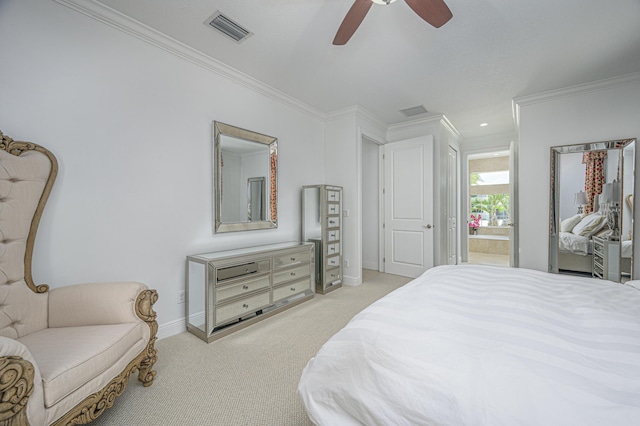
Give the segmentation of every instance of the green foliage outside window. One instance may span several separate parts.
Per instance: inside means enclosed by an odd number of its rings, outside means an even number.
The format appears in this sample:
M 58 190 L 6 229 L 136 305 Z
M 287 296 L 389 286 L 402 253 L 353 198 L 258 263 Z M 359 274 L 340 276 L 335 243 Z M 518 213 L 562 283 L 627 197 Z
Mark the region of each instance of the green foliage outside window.
M 472 195 L 470 201 L 471 213 L 476 214 L 481 213 L 484 220 L 488 220 L 490 226 L 498 226 L 498 220 L 503 218 L 503 225 L 506 225 L 509 216 L 510 202 L 510 194 L 491 194 L 489 195 Z

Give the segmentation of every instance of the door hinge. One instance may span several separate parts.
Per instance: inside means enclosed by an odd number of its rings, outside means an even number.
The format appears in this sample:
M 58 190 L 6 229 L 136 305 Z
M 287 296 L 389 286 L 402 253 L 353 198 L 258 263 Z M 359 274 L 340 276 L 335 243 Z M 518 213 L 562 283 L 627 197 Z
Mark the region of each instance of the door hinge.
M 383 229 L 387 226 L 386 225 L 384 222 L 382 225 Z
M 386 258 L 383 257 L 383 263 L 387 262 L 386 261 Z

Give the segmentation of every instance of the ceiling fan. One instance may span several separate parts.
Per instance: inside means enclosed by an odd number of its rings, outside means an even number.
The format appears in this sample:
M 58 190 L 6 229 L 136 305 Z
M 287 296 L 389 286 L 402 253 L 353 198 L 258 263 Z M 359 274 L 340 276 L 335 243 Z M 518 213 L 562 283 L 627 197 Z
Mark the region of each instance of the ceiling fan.
M 333 41 L 334 45 L 345 45 L 355 32 L 368 12 L 373 3 L 389 5 L 396 0 L 355 0 L 339 28 Z M 452 18 L 452 14 L 450 10 L 443 0 L 405 0 L 414 12 L 431 25 L 437 28 L 442 26 Z

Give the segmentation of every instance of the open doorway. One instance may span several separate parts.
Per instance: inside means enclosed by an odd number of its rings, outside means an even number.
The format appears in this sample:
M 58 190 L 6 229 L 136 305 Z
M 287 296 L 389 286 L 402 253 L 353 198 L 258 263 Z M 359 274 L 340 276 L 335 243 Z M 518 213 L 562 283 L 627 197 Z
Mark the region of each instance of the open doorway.
M 479 154 L 468 155 L 467 174 L 468 195 L 467 204 L 468 232 L 466 233 L 467 241 L 467 263 L 509 266 L 512 234 L 511 229 L 513 225 L 511 217 L 510 158 L 510 152 L 506 150 Z
M 382 269 L 380 249 L 380 167 L 380 145 L 376 142 L 364 136 L 361 141 L 362 145 L 362 174 L 361 178 L 362 186 L 362 211 L 367 213 L 362 213 L 362 278 L 363 282 L 368 280 L 379 273 Z

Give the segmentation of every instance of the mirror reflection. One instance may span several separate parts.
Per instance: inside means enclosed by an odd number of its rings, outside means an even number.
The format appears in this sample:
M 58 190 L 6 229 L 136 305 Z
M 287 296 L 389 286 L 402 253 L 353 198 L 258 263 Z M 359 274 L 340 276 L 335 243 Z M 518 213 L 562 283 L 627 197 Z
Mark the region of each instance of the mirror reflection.
M 551 175 L 549 265 L 549 272 L 584 275 L 620 282 L 632 278 L 633 238 L 633 208 L 635 153 L 635 139 L 620 140 L 551 147 Z
M 215 232 L 225 232 L 271 228 L 275 228 L 277 224 L 277 139 L 272 137 L 214 121 L 214 187 L 216 191 L 215 202 Z

